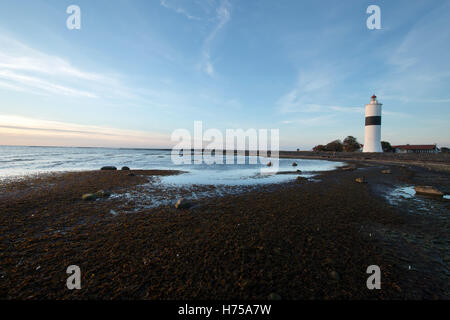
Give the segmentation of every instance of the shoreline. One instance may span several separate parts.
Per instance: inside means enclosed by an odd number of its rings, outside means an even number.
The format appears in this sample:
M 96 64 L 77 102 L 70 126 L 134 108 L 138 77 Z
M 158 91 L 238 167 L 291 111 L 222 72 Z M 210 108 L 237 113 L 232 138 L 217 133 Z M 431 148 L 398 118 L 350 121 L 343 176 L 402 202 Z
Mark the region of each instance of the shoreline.
M 407 210 L 419 212 L 415 202 L 399 198 L 400 203 L 392 206 L 381 193 L 400 185 L 429 183 L 442 187 L 449 186 L 449 173 L 429 171 L 415 166 L 404 167 L 355 161 L 355 171 L 336 170 L 319 173 L 313 181 L 295 181 L 259 187 L 254 190 L 202 199 L 192 209 L 176 210 L 172 204 L 125 213 L 137 204 L 113 197 L 90 202 L 80 200 L 81 194 L 104 189 L 118 194 L 132 191 L 144 183 L 151 183 L 157 176 L 174 174 L 170 171 L 148 170 L 71 172 L 27 179 L 7 187 L 0 197 L 1 231 L 0 299 L 225 299 L 265 299 L 273 293 L 287 299 L 448 299 L 450 295 L 445 284 L 449 282 L 448 215 L 450 209 L 448 201 L 442 200 L 430 214 L 414 214 Z M 65 288 L 65 268 L 73 263 L 79 265 L 82 271 L 82 290 L 70 291 Z M 378 264 L 382 271 L 382 290 L 369 291 L 365 286 L 367 265 Z M 353 179 L 362 175 L 367 178 L 368 184 L 358 185 Z M 382 168 L 391 168 L 392 175 L 381 175 Z M 164 196 L 173 197 L 164 190 L 159 190 Z

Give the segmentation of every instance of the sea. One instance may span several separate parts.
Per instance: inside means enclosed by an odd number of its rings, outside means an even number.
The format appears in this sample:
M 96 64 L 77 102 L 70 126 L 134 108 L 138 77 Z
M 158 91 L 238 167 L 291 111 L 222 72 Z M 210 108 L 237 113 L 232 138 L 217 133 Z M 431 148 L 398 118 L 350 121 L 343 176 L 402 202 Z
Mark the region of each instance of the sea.
M 55 172 L 74 171 L 97 170 L 104 166 L 116 166 L 119 170 L 123 165 L 133 169 L 140 169 L 151 170 L 155 169 L 168 170 L 181 170 L 185 174 L 162 177 L 162 183 L 184 185 L 247 185 L 280 183 L 294 179 L 299 175 L 297 173 L 287 174 L 269 174 L 261 172 L 263 168 L 267 168 L 267 162 L 275 160 L 267 158 L 239 155 L 235 155 L 233 161 L 224 158 L 223 164 L 208 164 L 204 162 L 195 162 L 179 164 L 172 161 L 172 150 L 152 149 L 95 148 L 71 147 L 39 147 L 17 146 L 0 146 L 0 180 L 9 180 L 31 175 Z M 286 173 L 301 170 L 304 177 L 311 177 L 319 172 L 331 170 L 343 165 L 343 163 L 323 160 L 289 159 L 279 159 L 279 173 Z M 292 166 L 293 162 L 297 163 L 296 167 Z

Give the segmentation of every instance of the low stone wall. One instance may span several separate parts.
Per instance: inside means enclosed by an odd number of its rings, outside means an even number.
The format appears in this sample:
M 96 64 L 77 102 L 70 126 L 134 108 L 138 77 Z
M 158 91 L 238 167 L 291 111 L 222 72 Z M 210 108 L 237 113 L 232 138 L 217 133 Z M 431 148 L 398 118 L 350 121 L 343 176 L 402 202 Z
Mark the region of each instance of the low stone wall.
M 424 161 L 429 162 L 450 163 L 450 153 L 427 154 L 425 153 L 407 153 L 403 154 L 395 153 L 372 153 L 350 152 L 323 152 L 301 151 L 298 152 L 294 151 L 280 151 L 280 157 L 303 157 L 326 158 L 340 159 L 359 160 L 368 160 L 391 161 Z

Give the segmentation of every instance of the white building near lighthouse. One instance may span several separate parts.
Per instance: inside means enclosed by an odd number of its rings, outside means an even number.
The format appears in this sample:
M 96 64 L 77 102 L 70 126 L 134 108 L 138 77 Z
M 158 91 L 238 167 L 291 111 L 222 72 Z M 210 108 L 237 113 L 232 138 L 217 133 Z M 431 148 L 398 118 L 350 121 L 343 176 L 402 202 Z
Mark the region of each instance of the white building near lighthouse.
M 381 124 L 382 108 L 382 104 L 378 102 L 375 95 L 373 95 L 369 104 L 366 105 L 365 110 L 365 132 L 363 152 L 383 152 L 381 144 Z

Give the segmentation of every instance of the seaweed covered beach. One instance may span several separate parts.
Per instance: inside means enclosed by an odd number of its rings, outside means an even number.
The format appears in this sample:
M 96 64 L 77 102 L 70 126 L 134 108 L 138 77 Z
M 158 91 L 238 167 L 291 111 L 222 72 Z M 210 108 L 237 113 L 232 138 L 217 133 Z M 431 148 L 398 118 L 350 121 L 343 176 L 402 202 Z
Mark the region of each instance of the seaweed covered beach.
M 441 199 L 397 196 L 397 188 L 419 184 L 435 185 L 448 193 L 450 174 L 418 167 L 355 162 L 351 170 L 339 169 L 321 173 L 313 178 L 255 187 L 241 187 L 238 191 L 193 199 L 190 208 L 176 209 L 175 204 L 179 196 L 193 191 L 182 185 L 176 195 L 158 185 L 158 178 L 183 172 L 152 170 L 70 172 L 40 175 L 2 183 L 0 197 L 0 299 L 9 299 L 295 299 L 449 299 L 449 262 L 450 254 L 449 223 L 450 203 L 445 197 Z M 68 290 L 66 268 L 71 265 L 79 265 L 82 275 L 81 290 Z M 366 268 L 377 264 L 381 270 L 381 290 L 368 290 Z M 143 206 L 138 197 L 123 196 L 140 193 L 143 199 L 164 198 L 167 202 L 157 206 Z M 106 191 L 112 195 L 91 201 L 81 200 L 82 194 Z M 217 186 L 191 186 L 197 191 L 213 191 Z M 144 197 L 142 185 L 153 185 Z M 366 183 L 354 182 L 362 176 Z

